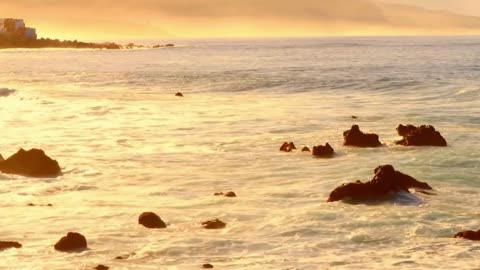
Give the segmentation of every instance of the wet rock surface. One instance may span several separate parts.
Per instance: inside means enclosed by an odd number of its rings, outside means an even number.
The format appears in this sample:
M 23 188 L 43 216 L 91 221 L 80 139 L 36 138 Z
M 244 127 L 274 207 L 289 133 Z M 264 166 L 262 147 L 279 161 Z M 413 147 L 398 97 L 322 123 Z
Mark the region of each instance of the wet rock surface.
M 4 249 L 15 248 L 21 248 L 22 246 L 23 245 L 17 242 L 9 241 L 0 241 L 0 250 Z
M 476 231 L 469 230 L 467 231 L 461 232 L 456 234 L 454 237 L 457 238 L 461 238 L 469 240 L 478 241 L 480 241 L 480 230 Z
M 86 238 L 82 235 L 78 233 L 74 232 L 69 232 L 66 236 L 62 237 L 54 246 L 55 249 L 59 251 L 66 252 L 85 249 L 87 248 L 87 243 Z
M 375 134 L 363 133 L 360 129 L 358 125 L 353 125 L 350 130 L 348 130 L 343 133 L 344 141 L 344 145 L 346 146 L 369 147 L 377 147 L 382 146 L 381 142 L 379 140 L 379 136 Z
M 207 221 L 202 223 L 202 226 L 206 229 L 222 229 L 226 227 L 226 223 L 225 223 L 218 219 L 213 220 Z
M 428 190 L 432 190 L 431 186 L 424 182 L 419 181 L 410 176 L 395 170 L 393 166 L 390 165 L 378 166 L 374 171 L 375 175 L 371 181 L 364 183 L 360 181 L 341 185 L 332 191 L 327 201 L 331 202 L 349 199 L 356 201 L 366 201 L 386 199 L 392 193 L 404 191 L 409 192 L 409 188 L 415 188 Z
M 7 159 L 0 162 L 0 172 L 7 174 L 12 174 L 25 176 L 30 177 L 56 177 L 61 175 L 61 170 L 59 165 L 57 161 L 52 159 L 45 154 L 43 150 L 37 149 L 32 149 L 26 152 L 24 149 L 20 149 L 18 152 Z
M 141 214 L 138 219 L 138 223 L 144 226 L 144 227 L 153 229 L 156 228 L 165 228 L 167 227 L 164 221 L 156 214 L 152 212 L 145 212 Z
M 431 125 L 423 125 L 418 127 L 411 125 L 398 125 L 397 130 L 398 134 L 403 137 L 403 139 L 395 143 L 399 145 L 410 146 L 438 146 L 443 147 L 447 146 L 447 142 L 443 136 Z
M 313 156 L 318 157 L 330 157 L 334 155 L 334 149 L 330 146 L 329 142 L 328 144 L 327 142 L 325 146 L 320 145 L 318 146 L 314 146 L 312 152 Z

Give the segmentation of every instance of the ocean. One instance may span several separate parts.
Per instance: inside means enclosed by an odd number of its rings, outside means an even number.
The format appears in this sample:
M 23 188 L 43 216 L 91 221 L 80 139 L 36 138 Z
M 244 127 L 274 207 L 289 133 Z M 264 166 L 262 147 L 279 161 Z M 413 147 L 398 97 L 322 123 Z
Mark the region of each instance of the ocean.
M 203 263 L 211 263 L 217 269 L 306 269 L 479 269 L 480 243 L 452 238 L 457 232 L 480 229 L 480 37 L 354 37 L 345 38 L 290 39 L 176 40 L 176 48 L 123 50 L 0 50 L 0 153 L 6 158 L 21 148 L 40 148 L 60 163 L 64 174 L 56 179 L 39 179 L 0 174 L 1 241 L 19 241 L 24 247 L 0 251 L 0 269 L 91 269 L 101 263 L 116 269 L 200 269 Z M 342 183 L 372 179 L 374 167 L 387 164 L 433 186 L 435 195 L 411 194 L 387 202 L 365 203 L 326 202 L 329 193 Z M 447 148 L 395 146 L 399 138 L 395 129 L 400 124 L 433 124 L 449 142 Z M 385 146 L 378 148 L 344 147 L 342 133 L 356 123 L 363 131 L 377 133 Z M 299 147 L 330 143 L 337 153 L 334 158 L 320 159 L 299 151 L 284 153 L 278 149 L 286 141 L 293 141 Z M 61 253 L 54 250 L 54 243 L 71 230 L 87 237 L 89 250 L 73 253 Z M 138 216 L 145 211 L 155 211 L 168 225 L 167 229 L 151 230 L 138 225 Z M 203 230 L 201 223 L 216 217 L 227 223 L 225 230 Z M 213 193 L 232 190 L 238 198 L 217 197 Z M 184 98 L 175 97 L 175 92 L 183 92 Z

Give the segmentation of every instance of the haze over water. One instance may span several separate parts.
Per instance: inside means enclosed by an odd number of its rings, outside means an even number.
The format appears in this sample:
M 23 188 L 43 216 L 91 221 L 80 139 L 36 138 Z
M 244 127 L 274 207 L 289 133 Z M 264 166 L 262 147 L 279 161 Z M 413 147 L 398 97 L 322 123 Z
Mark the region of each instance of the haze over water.
M 6 158 L 21 148 L 42 148 L 63 167 L 64 175 L 56 179 L 35 179 L 0 174 L 0 206 L 3 210 L 0 239 L 22 242 L 23 248 L 0 251 L 0 269 L 90 269 L 101 263 L 116 269 L 197 269 L 208 261 L 218 269 L 471 269 L 478 267 L 479 243 L 451 238 L 458 231 L 480 228 L 480 166 L 480 37 L 399 38 L 352 38 L 221 40 L 177 41 L 177 48 L 150 50 L 0 50 L 0 88 L 14 89 L 15 93 L 0 89 L 1 154 Z M 417 194 L 390 202 L 370 204 L 325 203 L 330 191 L 343 182 L 371 180 L 375 166 L 391 164 L 397 169 L 433 186 L 437 196 Z M 433 124 L 449 142 L 448 148 L 394 146 L 396 125 L 401 124 Z M 342 132 L 357 123 L 365 132 L 376 132 L 387 146 L 377 149 L 342 147 Z M 330 143 L 338 154 L 332 159 L 315 159 L 305 152 L 282 153 L 277 150 L 284 141 L 294 141 L 299 147 Z M 86 236 L 90 250 L 78 253 L 58 253 L 51 246 L 68 231 L 78 231 Z M 164 230 L 149 230 L 137 224 L 138 215 L 146 211 L 155 211 L 170 225 Z M 229 225 L 222 231 L 202 230 L 200 222 L 219 217 Z M 234 190 L 239 198 L 213 197 L 214 192 Z M 43 205 L 51 203 L 54 207 L 28 207 L 28 203 Z M 184 99 L 173 96 L 177 91 L 184 92 Z M 120 255 L 128 257 L 124 260 L 113 260 Z

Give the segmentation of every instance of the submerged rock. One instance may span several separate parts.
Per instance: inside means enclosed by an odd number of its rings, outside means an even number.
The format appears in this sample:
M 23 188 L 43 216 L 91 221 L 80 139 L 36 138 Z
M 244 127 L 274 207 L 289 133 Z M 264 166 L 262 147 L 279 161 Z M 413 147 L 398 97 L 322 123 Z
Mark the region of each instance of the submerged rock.
M 344 141 L 344 145 L 348 146 L 367 147 L 378 147 L 382 145 L 380 141 L 379 140 L 379 136 L 375 134 L 373 134 L 363 133 L 360 129 L 358 125 L 353 125 L 350 130 L 348 130 L 343 133 Z
M 177 97 L 184 97 L 184 95 L 180 92 L 178 92 L 174 95 Z
M 207 264 L 203 264 L 202 267 L 202 268 L 209 269 L 214 268 L 214 266 L 212 264 L 208 263 Z
M 54 246 L 55 249 L 59 251 L 66 252 L 77 250 L 86 249 L 87 247 L 87 243 L 86 238 L 82 235 L 78 233 L 74 232 L 69 232 L 66 236 L 62 237 Z
M 371 181 L 364 183 L 360 181 L 341 185 L 332 191 L 327 201 L 332 202 L 347 199 L 351 199 L 357 201 L 380 200 L 388 198 L 392 193 L 401 192 L 409 192 L 409 188 L 416 188 L 430 190 L 432 189 L 427 183 L 419 181 L 410 176 L 395 170 L 393 166 L 390 165 L 378 166 L 374 171 L 375 175 Z
M 294 143 L 293 142 L 287 143 L 289 142 L 285 142 L 280 148 L 280 151 L 287 152 L 292 152 L 290 151 L 295 150 L 297 149 Z
M 230 191 L 225 193 L 223 192 L 216 193 L 213 195 L 218 196 L 233 197 L 237 197 L 235 193 L 236 192 Z
M 226 227 L 226 223 L 225 223 L 218 219 L 213 220 L 207 221 L 202 223 L 202 226 L 206 229 L 222 229 Z
M 320 145 L 318 146 L 314 146 L 313 149 L 312 154 L 317 157 L 330 157 L 334 154 L 334 150 L 327 142 L 325 146 Z
M 306 145 L 304 148 L 303 146 L 302 152 L 311 152 L 311 151 Z
M 138 223 L 142 225 L 147 228 L 165 228 L 167 227 L 165 223 L 159 216 L 152 212 L 144 212 L 139 216 Z
M 461 232 L 456 234 L 454 237 L 457 238 L 463 238 L 468 240 L 479 241 L 480 241 L 480 230 L 476 231 L 469 230 L 467 231 Z
M 0 241 L 0 250 L 4 249 L 15 248 L 20 248 L 23 246 L 20 243 L 11 241 Z
M 12 174 L 25 176 L 30 177 L 56 177 L 61 174 L 61 170 L 59 165 L 57 161 L 52 159 L 45 154 L 43 150 L 37 149 L 32 149 L 26 152 L 24 149 L 20 149 L 18 152 L 7 159 L 3 161 L 0 161 L 0 172 L 8 174 Z
M 399 145 L 410 146 L 439 146 L 443 147 L 447 146 L 447 142 L 444 137 L 439 133 L 441 132 L 436 131 L 434 127 L 429 125 L 423 125 L 418 127 L 411 125 L 403 126 L 405 125 L 398 125 L 397 130 L 398 134 L 403 137 L 403 139 L 395 143 Z
M 107 270 L 110 268 L 108 266 L 102 265 L 101 264 L 97 266 L 93 269 L 100 270 Z

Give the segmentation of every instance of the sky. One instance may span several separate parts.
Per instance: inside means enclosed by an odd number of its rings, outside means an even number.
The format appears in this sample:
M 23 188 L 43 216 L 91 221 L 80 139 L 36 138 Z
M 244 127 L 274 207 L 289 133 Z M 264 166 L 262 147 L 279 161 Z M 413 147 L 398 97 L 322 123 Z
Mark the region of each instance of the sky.
M 457 35 L 480 34 L 480 0 L 474 0 L 115 0 L 114 0 L 0 0 L 0 17 L 24 18 L 29 26 L 37 28 L 39 36 L 64 39 L 99 40 L 140 39 L 215 37 L 260 37 L 305 36 L 392 35 Z

